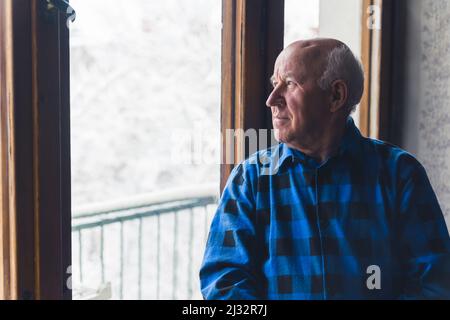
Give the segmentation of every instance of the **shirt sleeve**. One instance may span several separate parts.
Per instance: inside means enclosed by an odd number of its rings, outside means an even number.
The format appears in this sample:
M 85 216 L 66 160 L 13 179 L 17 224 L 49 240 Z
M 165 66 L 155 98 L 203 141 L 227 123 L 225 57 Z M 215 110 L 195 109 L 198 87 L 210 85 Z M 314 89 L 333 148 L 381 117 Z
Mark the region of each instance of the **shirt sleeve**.
M 435 194 L 430 183 L 425 170 L 420 163 L 411 156 L 405 171 L 400 188 L 401 192 L 398 230 L 399 242 L 398 242 L 403 274 L 402 284 L 404 293 L 399 298 L 404 299 L 450 299 L 450 240 L 444 217 Z
M 205 299 L 212 299 L 216 300 L 227 299 L 239 300 L 246 299 L 263 299 L 262 293 L 260 269 L 256 255 L 256 233 L 254 221 L 255 203 L 251 186 L 245 177 L 242 164 L 239 164 L 231 173 L 223 192 L 216 212 L 211 225 L 200 273 L 200 281 L 202 294 Z

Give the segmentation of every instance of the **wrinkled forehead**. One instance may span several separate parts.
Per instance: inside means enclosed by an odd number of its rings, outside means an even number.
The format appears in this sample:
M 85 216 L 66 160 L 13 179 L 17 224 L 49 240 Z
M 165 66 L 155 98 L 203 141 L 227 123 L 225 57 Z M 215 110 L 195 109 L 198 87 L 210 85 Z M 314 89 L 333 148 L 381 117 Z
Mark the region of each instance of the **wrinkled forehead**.
M 289 46 L 282 51 L 275 62 L 274 71 L 274 77 L 282 77 L 287 74 L 293 74 L 299 76 L 306 76 L 317 77 L 321 76 L 325 68 L 326 58 L 329 51 L 326 47 L 317 44 L 305 45 L 297 45 L 299 44 Z

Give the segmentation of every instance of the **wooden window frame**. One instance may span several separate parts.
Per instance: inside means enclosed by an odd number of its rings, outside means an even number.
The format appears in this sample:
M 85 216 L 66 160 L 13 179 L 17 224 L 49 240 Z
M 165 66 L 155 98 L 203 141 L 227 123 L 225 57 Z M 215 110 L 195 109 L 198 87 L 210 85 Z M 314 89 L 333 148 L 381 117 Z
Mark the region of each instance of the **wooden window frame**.
M 363 0 L 362 13 L 361 58 L 366 78 L 363 96 L 360 105 L 360 115 L 359 120 L 361 133 L 366 136 L 387 141 L 395 141 L 396 132 L 395 131 L 396 111 L 399 107 L 395 94 L 396 88 L 400 87 L 401 79 L 398 78 L 401 73 L 401 69 L 392 62 L 399 61 L 402 52 L 400 43 L 398 37 L 394 37 L 394 34 L 401 34 L 404 30 L 402 14 L 404 12 L 406 3 L 404 0 Z M 368 29 L 367 22 L 370 17 L 369 6 L 378 6 L 380 15 L 380 29 Z
M 0 125 L 1 190 L 0 195 L 1 210 L 0 249 L 0 297 L 4 299 L 71 299 L 70 277 L 71 251 L 70 169 L 69 62 L 69 31 L 66 25 L 66 15 L 55 8 L 49 8 L 44 0 L 0 0 L 0 102 L 1 106 Z
M 265 102 L 271 90 L 269 79 L 273 71 L 274 62 L 279 53 L 283 48 L 284 26 L 284 0 L 222 0 L 222 20 L 223 24 L 222 39 L 222 80 L 221 103 L 221 127 L 222 137 L 226 137 L 226 129 L 272 129 L 270 109 L 265 107 Z M 241 147 L 232 141 L 227 141 L 223 139 L 222 144 L 220 185 L 222 191 L 229 175 L 235 164 L 249 154 L 241 154 Z M 228 157 L 225 150 L 233 150 L 234 164 L 226 164 Z

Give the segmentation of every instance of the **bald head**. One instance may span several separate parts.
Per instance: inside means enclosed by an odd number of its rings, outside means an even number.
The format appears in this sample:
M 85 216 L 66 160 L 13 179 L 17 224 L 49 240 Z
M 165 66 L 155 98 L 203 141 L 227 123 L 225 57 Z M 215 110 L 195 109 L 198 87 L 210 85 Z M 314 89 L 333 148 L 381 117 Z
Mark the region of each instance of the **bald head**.
M 287 46 L 283 51 L 306 52 L 304 53 L 315 54 L 322 56 L 328 54 L 332 50 L 337 47 L 341 45 L 346 45 L 340 41 L 335 39 L 325 38 L 316 38 L 314 39 L 302 40 L 296 41 Z
M 292 59 L 298 63 L 304 68 L 307 68 L 311 75 L 316 75 L 319 79 L 327 67 L 327 59 L 329 54 L 332 50 L 340 45 L 344 43 L 334 39 L 318 38 L 316 39 L 302 40 L 294 42 L 285 48 L 279 56 L 277 60 Z
M 277 59 L 277 63 L 286 59 L 291 59 L 300 65 L 304 70 L 308 70 L 309 75 L 316 78 L 319 86 L 324 90 L 329 90 L 334 80 L 343 80 L 347 86 L 348 90 L 348 102 L 349 112 L 353 110 L 359 102 L 363 93 L 364 81 L 364 74 L 361 64 L 348 47 L 342 42 L 336 39 L 326 38 L 314 38 L 316 39 L 300 40 L 292 43 L 284 49 Z

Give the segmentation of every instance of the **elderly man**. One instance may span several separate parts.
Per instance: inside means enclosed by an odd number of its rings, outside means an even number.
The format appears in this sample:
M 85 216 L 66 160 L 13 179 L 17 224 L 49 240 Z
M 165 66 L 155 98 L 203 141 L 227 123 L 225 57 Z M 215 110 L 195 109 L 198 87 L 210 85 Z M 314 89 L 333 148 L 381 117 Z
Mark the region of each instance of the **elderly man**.
M 202 294 L 207 299 L 373 299 L 450 298 L 450 239 L 441 210 L 423 167 L 412 155 L 392 145 L 362 136 L 349 116 L 361 99 L 364 80 L 363 72 L 360 64 L 346 45 L 334 39 L 313 39 L 292 43 L 277 58 L 272 78 L 273 90 L 267 101 L 267 106 L 271 108 L 278 146 L 257 153 L 234 168 L 223 192 L 217 212 L 213 220 L 200 273 Z M 262 156 L 268 158 L 274 175 L 262 175 Z M 275 151 L 280 155 L 274 158 Z

